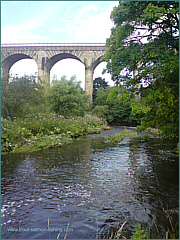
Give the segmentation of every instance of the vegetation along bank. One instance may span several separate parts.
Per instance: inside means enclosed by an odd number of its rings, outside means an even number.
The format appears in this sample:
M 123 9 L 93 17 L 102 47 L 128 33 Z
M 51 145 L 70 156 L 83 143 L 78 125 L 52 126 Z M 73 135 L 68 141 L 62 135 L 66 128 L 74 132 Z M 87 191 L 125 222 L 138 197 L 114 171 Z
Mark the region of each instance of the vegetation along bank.
M 106 83 L 105 79 L 100 78 L 94 79 L 93 94 L 93 104 L 87 105 L 88 97 L 80 86 L 80 82 L 74 76 L 69 80 L 64 76 L 59 80 L 55 78 L 51 83 L 44 82 L 40 78 L 37 84 L 31 77 L 13 78 L 10 82 L 8 77 L 1 80 L 1 114 L 2 118 L 1 135 L 1 139 L 2 153 L 20 151 L 24 148 L 24 151 L 43 149 L 47 147 L 62 145 L 81 135 L 93 132 L 98 132 L 108 124 L 115 125 L 136 126 L 138 131 L 155 128 L 162 137 L 179 139 L 179 5 L 178 1 L 143 1 L 121 1 L 118 6 L 114 8 L 111 14 L 111 19 L 114 23 L 110 36 L 106 42 L 107 50 L 101 60 L 107 63 L 105 71 L 110 73 L 115 86 L 111 87 Z M 97 117 L 90 118 L 84 119 L 85 114 L 93 115 Z

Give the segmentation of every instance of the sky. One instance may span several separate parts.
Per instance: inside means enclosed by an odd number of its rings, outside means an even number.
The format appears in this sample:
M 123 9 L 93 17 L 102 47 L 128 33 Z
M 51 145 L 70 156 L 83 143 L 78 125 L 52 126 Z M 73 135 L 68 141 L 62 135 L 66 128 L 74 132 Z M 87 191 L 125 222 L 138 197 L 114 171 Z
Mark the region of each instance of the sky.
M 114 7 L 118 5 L 119 1 L 1 1 L 1 43 L 106 43 L 106 39 L 110 37 L 111 31 L 113 24 L 112 20 L 110 19 L 110 15 Z M 76 60 L 72 59 L 66 59 L 60 61 L 53 66 L 50 73 L 51 80 L 55 75 L 59 79 L 64 75 L 66 75 L 68 79 L 75 74 L 78 81 L 82 81 L 82 86 L 84 89 L 85 75 L 85 68 L 83 64 Z M 27 59 L 25 60 L 21 60 L 14 64 L 10 70 L 11 75 L 18 74 L 20 76 L 34 74 L 38 71 L 36 63 L 32 60 Z M 93 78 L 100 77 L 105 78 L 110 85 L 114 85 L 109 74 L 102 74 L 103 69 L 106 67 L 106 63 L 100 63 L 95 70 Z

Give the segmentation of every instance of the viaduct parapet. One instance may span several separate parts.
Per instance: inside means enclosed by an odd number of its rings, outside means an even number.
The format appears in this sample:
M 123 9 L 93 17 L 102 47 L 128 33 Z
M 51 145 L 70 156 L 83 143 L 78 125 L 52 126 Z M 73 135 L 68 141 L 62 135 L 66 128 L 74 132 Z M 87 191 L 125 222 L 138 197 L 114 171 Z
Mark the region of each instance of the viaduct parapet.
M 36 61 L 38 68 L 38 79 L 42 81 L 46 81 L 50 82 L 50 71 L 54 64 L 61 60 L 69 58 L 77 60 L 81 62 L 85 65 L 85 91 L 89 96 L 89 102 L 92 102 L 93 84 L 93 74 L 95 69 L 100 62 L 100 58 L 104 55 L 107 49 L 104 44 L 100 43 L 53 43 L 49 44 L 45 43 L 39 43 L 35 44 L 1 44 L 1 78 L 9 76 L 9 72 L 11 67 L 18 61 L 24 59 L 32 59 Z

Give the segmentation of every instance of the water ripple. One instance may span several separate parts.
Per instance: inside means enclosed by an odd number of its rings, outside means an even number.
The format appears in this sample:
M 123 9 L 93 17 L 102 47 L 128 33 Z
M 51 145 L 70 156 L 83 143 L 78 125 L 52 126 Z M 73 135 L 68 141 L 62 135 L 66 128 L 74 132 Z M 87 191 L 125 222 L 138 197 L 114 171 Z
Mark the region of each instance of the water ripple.
M 1 200 L 2 232 L 2 237 L 13 238 L 49 238 L 49 232 L 37 232 L 32 235 L 32 233 L 8 232 L 9 227 L 19 228 L 19 224 L 24 227 L 36 227 L 43 228 L 47 227 L 49 218 L 51 226 L 65 228 L 69 222 L 73 231 L 68 232 L 68 238 L 97 238 L 97 223 L 101 230 L 99 234 L 105 234 L 106 230 L 112 227 L 117 227 L 118 223 L 122 223 L 126 220 L 128 222 L 124 232 L 128 235 L 130 230 L 133 230 L 137 223 L 145 224 L 152 226 L 154 220 L 165 229 L 166 223 L 164 209 L 169 208 L 173 208 L 178 206 L 178 159 L 174 153 L 174 147 L 173 143 L 166 144 L 160 140 L 152 140 L 142 141 L 137 138 L 131 139 L 126 139 L 120 144 L 114 147 L 108 147 L 105 140 L 97 135 L 84 136 L 82 139 L 68 146 L 57 149 L 50 149 L 34 153 L 6 156 L 2 156 L 2 196 Z M 57 238 L 57 232 L 52 232 L 50 238 Z M 106 132 L 102 132 L 100 136 L 110 134 L 110 131 Z

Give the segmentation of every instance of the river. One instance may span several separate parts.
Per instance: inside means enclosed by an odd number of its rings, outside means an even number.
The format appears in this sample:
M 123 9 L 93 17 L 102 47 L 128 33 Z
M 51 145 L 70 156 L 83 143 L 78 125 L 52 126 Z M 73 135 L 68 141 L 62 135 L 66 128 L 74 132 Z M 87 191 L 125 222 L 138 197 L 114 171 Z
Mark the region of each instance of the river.
M 144 141 L 140 137 L 124 138 L 122 142 L 115 146 L 109 146 L 104 137 L 123 131 L 123 127 L 114 127 L 110 130 L 103 131 L 99 134 L 96 134 L 84 136 L 73 143 L 60 148 L 53 148 L 31 153 L 14 154 L 1 156 L 1 232 L 1 238 L 10 239 L 84 239 L 107 238 L 109 233 L 127 221 L 123 228 L 123 236 L 129 239 L 135 227 L 140 223 L 143 228 L 149 227 L 153 232 L 154 236 L 165 237 L 165 232 L 169 226 L 169 220 L 165 211 L 171 209 L 177 209 L 179 202 L 178 192 L 179 190 L 179 164 L 178 157 L 176 153 L 176 149 L 177 143 L 166 139 L 150 138 Z

